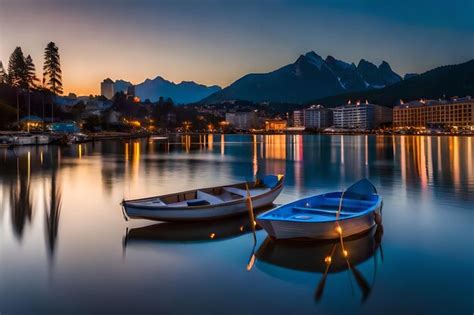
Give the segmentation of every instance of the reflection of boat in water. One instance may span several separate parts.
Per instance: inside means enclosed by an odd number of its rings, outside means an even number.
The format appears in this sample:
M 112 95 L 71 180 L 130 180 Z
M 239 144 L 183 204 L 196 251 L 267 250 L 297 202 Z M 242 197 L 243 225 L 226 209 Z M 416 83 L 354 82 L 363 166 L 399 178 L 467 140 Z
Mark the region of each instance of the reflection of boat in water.
M 326 282 L 326 278 L 328 274 L 350 270 L 362 292 L 362 299 L 365 300 L 370 293 L 372 286 L 355 267 L 373 257 L 377 265 L 375 253 L 381 248 L 381 241 L 383 233 L 383 226 L 379 225 L 362 234 L 356 235 L 343 239 L 330 241 L 308 242 L 275 241 L 268 237 L 261 245 L 256 254 L 257 261 L 264 262 L 268 264 L 257 264 L 257 268 L 265 272 L 273 273 L 268 268 L 269 264 L 289 269 L 308 272 L 322 273 L 323 275 L 317 288 L 316 299 L 320 299 Z
M 326 268 L 325 259 L 331 252 L 334 246 L 340 247 L 339 240 L 315 242 L 303 242 L 275 241 L 268 237 L 261 245 L 256 254 L 258 260 L 265 261 L 275 265 L 291 269 L 310 272 L 324 272 Z M 349 254 L 350 261 L 353 266 L 361 263 L 372 257 L 380 245 L 382 230 L 375 227 L 368 232 L 348 238 L 344 239 L 344 247 Z M 342 255 L 333 255 L 332 260 L 331 267 L 328 272 L 335 273 L 349 269 L 345 259 Z
M 128 246 L 132 244 L 145 244 L 149 242 L 204 242 L 234 238 L 251 232 L 252 228 L 247 213 L 242 215 L 214 221 L 186 222 L 165 222 L 138 228 L 133 228 L 127 231 L 124 240 L 124 246 Z M 264 209 L 260 211 L 266 211 Z
M 199 189 L 148 198 L 122 201 L 122 206 L 127 218 L 141 218 L 162 221 L 188 221 L 209 220 L 227 217 L 242 214 L 248 212 L 247 199 L 248 193 L 254 208 L 258 208 L 271 205 L 283 189 L 284 175 L 267 175 L 261 180 L 230 185 Z

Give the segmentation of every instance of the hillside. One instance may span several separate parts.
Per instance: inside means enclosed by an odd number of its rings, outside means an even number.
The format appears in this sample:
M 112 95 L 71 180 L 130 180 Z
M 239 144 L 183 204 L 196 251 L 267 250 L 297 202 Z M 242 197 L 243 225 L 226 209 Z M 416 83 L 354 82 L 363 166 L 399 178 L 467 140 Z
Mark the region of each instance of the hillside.
M 419 75 L 411 77 L 393 85 L 380 89 L 374 89 L 366 91 L 348 93 L 312 100 L 309 104 L 323 104 L 330 107 L 347 103 L 348 99 L 354 101 L 359 100 L 363 101 L 367 100 L 372 103 L 388 106 L 394 106 L 401 100 L 406 101 L 427 98 L 435 99 L 456 96 L 474 95 L 474 58 L 473 60 L 460 64 L 439 67 Z
M 378 66 L 362 59 L 357 66 L 353 63 L 348 63 L 329 56 L 325 59 L 312 51 L 298 57 L 295 62 L 268 73 L 261 73 L 247 74 L 222 90 L 204 99 L 200 103 L 211 104 L 231 100 L 243 100 L 257 102 L 304 103 L 312 99 L 349 92 L 380 88 L 399 82 L 403 79 L 392 70 L 389 64 L 384 61 Z

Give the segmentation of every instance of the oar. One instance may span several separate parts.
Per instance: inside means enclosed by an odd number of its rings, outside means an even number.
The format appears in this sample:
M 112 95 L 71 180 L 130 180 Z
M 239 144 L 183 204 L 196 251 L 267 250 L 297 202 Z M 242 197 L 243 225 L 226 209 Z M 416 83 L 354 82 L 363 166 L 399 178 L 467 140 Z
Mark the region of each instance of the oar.
M 315 295 L 315 301 L 319 301 L 322 296 L 325 285 L 328 272 L 332 262 L 332 258 L 334 254 L 337 247 L 337 242 L 333 247 L 331 251 L 330 255 L 325 257 L 325 262 L 327 265 L 324 273 L 317 287 Z
M 342 236 L 342 227 L 341 229 L 338 223 L 337 224 L 337 230 L 340 236 L 340 242 L 342 251 L 342 255 L 346 261 L 348 268 L 354 276 L 355 280 L 362 292 L 363 297 L 362 298 L 362 302 L 364 302 L 370 293 L 371 289 L 370 286 L 367 281 L 359 271 L 354 267 L 352 267 L 350 263 L 348 258 L 349 254 L 347 250 L 344 247 L 344 242 Z
M 252 231 L 254 243 L 252 250 L 251 255 L 247 264 L 247 271 L 251 271 L 255 262 L 255 250 L 257 242 L 255 226 L 256 225 L 253 208 L 251 197 L 248 185 L 248 184 L 247 180 L 245 185 L 247 193 L 246 200 L 246 204 L 249 211 L 249 216 L 250 224 Z
M 125 260 L 126 254 L 126 250 L 128 239 L 128 235 L 129 231 L 128 227 L 126 227 L 126 232 L 125 234 L 122 238 L 122 259 Z
M 247 193 L 246 204 L 249 211 L 249 215 L 250 223 L 253 234 L 254 242 L 258 241 L 257 240 L 256 236 L 256 232 L 255 228 L 256 222 L 255 220 L 253 206 L 251 197 L 247 181 L 246 183 L 246 189 Z

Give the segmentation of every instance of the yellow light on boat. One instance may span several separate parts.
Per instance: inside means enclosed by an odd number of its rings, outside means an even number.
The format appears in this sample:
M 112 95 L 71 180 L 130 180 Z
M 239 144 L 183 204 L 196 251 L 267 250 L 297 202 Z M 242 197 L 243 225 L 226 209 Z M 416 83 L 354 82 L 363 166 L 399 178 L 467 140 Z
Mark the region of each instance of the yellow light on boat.
M 342 234 L 342 228 L 338 225 L 336 228 L 336 232 L 339 234 Z
M 215 233 L 212 233 L 208 236 L 212 239 L 214 239 L 216 235 Z
M 251 257 L 251 258 L 246 267 L 247 271 L 251 271 L 252 267 L 253 268 L 255 261 L 255 257 L 254 253 Z
M 344 257 L 348 257 L 348 251 L 347 250 L 343 250 L 343 253 Z
M 330 264 L 332 260 L 331 256 L 326 256 L 324 260 L 324 261 L 326 264 Z
M 253 225 L 256 226 L 257 224 L 257 222 L 255 221 L 253 221 Z
M 240 228 L 239 228 L 241 232 L 244 230 L 244 226 L 240 226 Z

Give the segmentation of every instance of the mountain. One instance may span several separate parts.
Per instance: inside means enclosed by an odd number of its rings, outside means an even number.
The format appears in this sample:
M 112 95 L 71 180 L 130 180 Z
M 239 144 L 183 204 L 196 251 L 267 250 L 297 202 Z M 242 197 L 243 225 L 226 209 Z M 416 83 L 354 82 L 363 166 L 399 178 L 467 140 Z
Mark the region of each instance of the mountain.
M 407 73 L 405 74 L 403 79 L 405 80 L 409 79 L 413 77 L 415 77 L 419 74 L 417 73 Z
M 246 75 L 233 83 L 229 86 L 203 100 L 202 103 L 214 103 L 229 100 L 244 100 L 256 102 L 266 101 L 279 102 L 303 103 L 313 99 L 349 92 L 365 90 L 375 88 L 382 88 L 388 85 L 398 82 L 403 79 L 395 73 L 385 61 L 378 67 L 368 61 L 360 60 L 358 67 L 330 56 L 324 59 L 313 51 L 299 57 L 295 62 L 268 73 Z
M 148 99 L 153 102 L 157 101 L 161 97 L 174 99 L 172 100 L 178 104 L 184 104 L 196 102 L 222 89 L 218 86 L 207 86 L 196 83 L 192 81 L 183 81 L 178 84 L 167 80 L 158 75 L 154 80 L 147 79 L 143 82 L 135 86 L 135 94 L 143 100 Z
M 397 105 L 400 99 L 404 101 L 423 99 L 431 99 L 446 98 L 456 96 L 474 95 L 474 59 L 467 62 L 455 65 L 443 66 L 409 78 L 384 88 L 358 92 L 346 93 L 329 97 L 316 99 L 307 103 L 316 104 L 323 104 L 327 106 L 334 106 L 347 103 L 349 100 L 356 101 L 358 100 L 363 101 L 367 100 L 371 103 L 389 106 Z
M 363 59 L 358 63 L 357 69 L 360 74 L 364 79 L 368 86 L 375 88 L 382 88 L 396 83 L 402 80 L 400 76 L 394 72 L 392 70 L 389 64 L 384 60 L 378 68 L 373 64 Z

